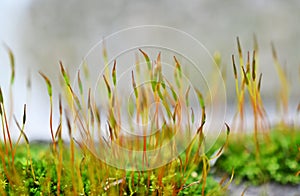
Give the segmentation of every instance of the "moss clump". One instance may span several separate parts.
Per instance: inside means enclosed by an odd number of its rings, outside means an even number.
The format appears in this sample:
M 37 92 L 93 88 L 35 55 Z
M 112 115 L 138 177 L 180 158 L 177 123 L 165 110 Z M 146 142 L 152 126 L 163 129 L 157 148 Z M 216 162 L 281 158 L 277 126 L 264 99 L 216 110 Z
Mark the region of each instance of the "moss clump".
M 230 173 L 234 168 L 235 172 L 235 180 L 238 182 L 242 180 L 245 180 L 257 185 L 267 182 L 273 181 L 282 184 L 300 184 L 300 178 L 297 174 L 300 170 L 300 152 L 299 148 L 300 140 L 300 131 L 289 128 L 282 128 L 278 129 L 276 128 L 270 132 L 270 139 L 267 141 L 264 140 L 259 142 L 260 155 L 257 159 L 255 152 L 255 145 L 253 141 L 252 135 L 231 135 L 228 146 L 221 157 L 217 160 L 216 167 L 220 170 Z

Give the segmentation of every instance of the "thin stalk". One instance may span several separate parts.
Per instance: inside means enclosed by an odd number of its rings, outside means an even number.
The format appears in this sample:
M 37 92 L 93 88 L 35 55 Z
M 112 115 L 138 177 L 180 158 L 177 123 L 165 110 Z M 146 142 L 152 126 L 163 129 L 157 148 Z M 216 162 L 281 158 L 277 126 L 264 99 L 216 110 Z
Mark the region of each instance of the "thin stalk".
M 5 45 L 8 52 L 9 56 L 11 71 L 10 83 L 9 90 L 10 106 L 9 124 L 11 122 L 14 108 L 13 93 L 13 86 L 15 78 L 15 60 L 14 55 L 12 51 L 9 47 Z
M 41 72 L 39 72 L 40 74 L 43 78 L 44 79 L 47 86 L 49 99 L 50 106 L 50 110 L 49 123 L 51 135 L 53 146 L 54 152 L 56 152 L 56 145 L 54 133 L 53 128 L 53 104 L 52 91 L 52 87 L 51 82 L 48 77 Z
M 2 103 L 0 103 L 1 110 L 3 111 L 2 116 L 2 125 L 4 122 L 6 132 L 8 139 L 10 150 L 11 152 L 13 148 L 12 144 L 12 140 L 11 139 L 9 127 L 7 118 L 6 113 L 4 106 L 4 104 Z M 14 159 L 14 156 L 12 156 L 12 159 Z M 8 154 L 8 149 L 7 152 Z
M 30 151 L 30 147 L 29 140 L 24 131 L 25 127 L 26 119 L 26 103 L 24 106 L 23 120 L 22 123 L 22 128 L 19 124 L 15 117 L 14 118 L 16 124 L 20 132 L 20 136 L 23 136 L 24 139 L 26 144 L 27 150 L 27 161 L 29 158 L 30 169 L 31 167 L 31 173 L 35 182 L 36 179 L 35 172 L 34 173 L 33 163 Z M 14 150 L 16 153 L 16 149 L 19 142 L 19 137 L 18 139 Z

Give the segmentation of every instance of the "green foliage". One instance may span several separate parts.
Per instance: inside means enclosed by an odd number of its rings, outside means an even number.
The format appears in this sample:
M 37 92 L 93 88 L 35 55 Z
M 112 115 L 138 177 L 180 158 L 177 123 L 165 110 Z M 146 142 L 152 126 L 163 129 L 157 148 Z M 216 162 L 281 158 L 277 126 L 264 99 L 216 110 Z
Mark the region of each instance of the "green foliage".
M 219 170 L 230 173 L 233 168 L 235 171 L 235 180 L 238 182 L 242 180 L 250 181 L 251 183 L 256 185 L 271 181 L 277 182 L 283 184 L 291 183 L 292 184 L 300 184 L 300 177 L 296 175 L 299 170 L 300 172 L 300 151 L 298 150 L 300 142 L 300 131 L 287 128 L 283 129 L 276 129 L 270 133 L 270 140 L 261 139 L 260 144 L 260 156 L 257 160 L 255 153 L 255 145 L 250 135 L 233 135 L 229 142 L 229 144 L 224 153 L 217 161 L 216 165 Z
M 164 168 L 159 168 L 143 172 L 135 171 L 125 171 L 106 165 L 102 162 L 94 157 L 90 156 L 86 157 L 80 152 L 76 150 L 77 161 L 80 166 L 80 170 L 79 174 L 83 185 L 83 189 L 81 193 L 84 195 L 103 194 L 109 194 L 123 193 L 123 195 L 144 194 L 173 194 L 174 192 L 179 195 L 188 195 L 192 194 L 201 195 L 203 182 L 198 181 L 202 174 L 201 164 L 192 168 L 188 168 L 189 172 L 185 182 L 183 179 L 179 170 L 180 166 L 178 160 L 169 164 Z M 11 175 L 7 176 L 3 169 L 3 164 L 0 168 L 0 184 L 7 194 L 20 194 L 39 195 L 44 194 L 53 195 L 57 195 L 57 183 L 58 179 L 57 172 L 57 162 L 54 157 L 51 146 L 44 143 L 30 144 L 30 149 L 32 156 L 32 163 L 34 174 L 31 171 L 31 166 L 27 157 L 27 148 L 25 144 L 18 147 L 14 166 L 18 177 L 13 184 L 8 178 L 12 177 Z M 76 184 L 72 184 L 72 174 L 69 165 L 70 161 L 69 156 L 69 151 L 66 147 L 62 171 L 62 179 L 60 187 L 60 195 L 67 195 L 72 193 Z M 209 176 L 206 181 L 204 195 L 217 195 L 225 192 L 219 183 L 214 180 L 212 176 Z M 160 180 L 160 173 L 163 169 L 167 169 L 166 174 Z M 95 175 L 91 175 L 91 172 L 96 172 Z M 107 176 L 97 176 L 102 174 Z M 107 170 L 105 172 L 100 170 Z

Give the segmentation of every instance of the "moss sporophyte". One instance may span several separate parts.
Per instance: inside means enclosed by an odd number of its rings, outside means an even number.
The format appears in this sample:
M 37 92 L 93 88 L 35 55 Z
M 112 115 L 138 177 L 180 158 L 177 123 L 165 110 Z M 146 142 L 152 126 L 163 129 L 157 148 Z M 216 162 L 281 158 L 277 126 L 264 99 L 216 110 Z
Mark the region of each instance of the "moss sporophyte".
M 122 63 L 115 59 L 110 64 L 105 46 L 102 51 L 105 69 L 99 78 L 99 88 L 94 88 L 105 95 L 101 106 L 97 103 L 98 98 L 89 84 L 91 71 L 88 63 L 84 62 L 81 70 L 76 75 L 76 85 L 72 85 L 70 76 L 63 63 L 59 62 L 61 85 L 60 95 L 55 98 L 50 77 L 40 71 L 41 79 L 45 82 L 49 98 L 49 127 L 40 127 L 50 131 L 52 140 L 48 143 L 31 143 L 26 135 L 27 107 L 24 103 L 22 120 L 18 119 L 12 113 L 8 114 L 6 107 L 6 97 L 0 87 L 0 112 L 2 127 L 2 138 L 0 152 L 1 161 L 0 172 L 0 195 L 170 195 L 224 195 L 232 180 L 239 181 L 244 180 L 257 184 L 274 181 L 284 184 L 288 183 L 299 184 L 300 133 L 297 127 L 287 124 L 288 120 L 283 114 L 280 126 L 273 128 L 269 125 L 261 94 L 262 74 L 258 72 L 258 44 L 255 37 L 253 51 L 244 54 L 239 39 L 237 39 L 238 56 L 239 62 L 232 54 L 232 67 L 236 91 L 237 111 L 231 126 L 235 133 L 231 133 L 229 125 L 224 124 L 224 130 L 216 142 L 210 149 L 206 149 L 207 137 L 204 131 L 207 121 L 207 107 L 206 96 L 201 89 L 194 88 L 186 83 L 184 72 L 185 68 L 178 56 L 171 56 L 172 64 L 171 79 L 166 77 L 162 60 L 164 53 L 159 51 L 152 57 L 145 48 L 136 49 L 134 68 L 128 71 L 131 95 L 125 102 L 119 88 L 120 67 Z M 285 114 L 288 109 L 289 84 L 287 76 L 280 63 L 274 46 L 272 44 L 272 52 L 276 70 L 280 80 L 280 104 Z M 253 119 L 253 132 L 247 134 L 245 126 L 245 110 L 246 100 L 250 101 Z M 11 67 L 10 86 L 14 85 L 15 71 L 15 62 L 13 52 L 8 50 Z M 12 141 L 10 116 L 14 117 L 14 123 L 20 132 L 16 141 Z M 217 183 L 213 169 L 226 175 Z M 131 119 L 124 125 L 124 107 Z M 222 65 L 220 54 L 214 56 L 216 64 Z M 10 87 L 10 113 L 12 111 L 13 91 Z M 68 133 L 68 139 L 62 137 L 64 131 Z M 131 135 L 122 132 L 125 126 Z M 53 104 L 54 99 L 58 99 L 58 106 Z M 151 82 L 140 84 L 143 79 Z M 54 107 L 58 107 L 58 115 L 54 111 Z M 137 126 L 140 126 L 139 132 L 134 132 Z M 217 162 L 213 166 L 211 162 L 216 158 Z M 191 98 L 195 94 L 196 103 Z M 194 108 L 194 104 L 199 106 L 198 110 Z M 54 120 L 57 116 L 59 121 Z

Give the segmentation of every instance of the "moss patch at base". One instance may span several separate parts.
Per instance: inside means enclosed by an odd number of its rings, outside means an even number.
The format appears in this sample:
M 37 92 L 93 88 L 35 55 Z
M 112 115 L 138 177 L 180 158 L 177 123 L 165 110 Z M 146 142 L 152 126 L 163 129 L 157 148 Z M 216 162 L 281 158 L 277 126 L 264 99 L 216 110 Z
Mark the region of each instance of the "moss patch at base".
M 267 182 L 273 181 L 282 184 L 300 184 L 300 176 L 298 175 L 300 170 L 300 149 L 299 151 L 300 143 L 300 131 L 289 128 L 277 128 L 270 132 L 269 139 L 261 139 L 259 146 L 259 156 L 256 155 L 255 150 L 255 145 L 253 141 L 252 135 L 244 135 L 240 134 L 231 136 L 228 146 L 221 157 L 217 160 L 216 166 L 219 171 L 224 171 L 230 174 L 233 168 L 235 172 L 235 181 L 238 182 L 242 180 L 250 181 L 251 184 L 258 185 Z

